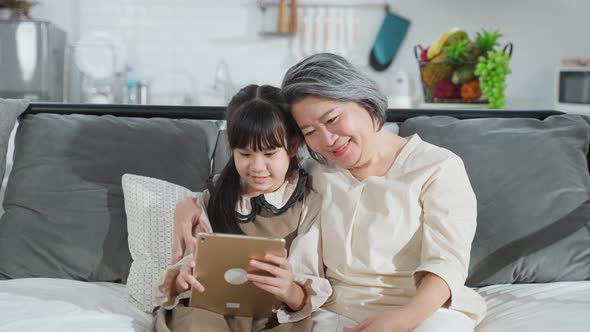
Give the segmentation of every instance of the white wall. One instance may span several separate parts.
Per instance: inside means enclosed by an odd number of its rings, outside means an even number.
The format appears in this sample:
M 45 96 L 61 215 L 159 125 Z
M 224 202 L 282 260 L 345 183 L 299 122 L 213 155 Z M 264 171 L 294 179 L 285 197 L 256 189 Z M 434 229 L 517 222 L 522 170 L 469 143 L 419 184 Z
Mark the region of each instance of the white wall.
M 400 11 L 412 19 L 413 26 L 407 40 L 395 66 L 401 68 L 410 68 L 413 64 L 413 53 L 410 46 L 416 43 L 424 44 L 435 39 L 439 33 L 449 26 L 459 26 L 474 34 L 482 28 L 499 28 L 505 36 L 502 40 L 514 42 L 514 49 L 511 65 L 514 73 L 508 77 L 507 96 L 517 100 L 517 105 L 552 108 L 555 96 L 555 72 L 562 58 L 577 56 L 590 56 L 590 40 L 587 36 L 590 26 L 587 15 L 590 11 L 590 1 L 582 0 L 449 0 L 442 1 L 429 0 L 399 1 Z
M 199 104 L 223 104 L 223 91 L 217 91 L 212 88 L 217 64 L 222 58 L 227 61 L 233 79 L 240 85 L 251 83 L 280 84 L 280 79 L 288 66 L 289 38 L 259 36 L 261 13 L 254 0 L 168 0 L 164 1 L 148 0 L 44 0 L 42 5 L 33 10 L 34 16 L 51 20 L 68 31 L 74 40 L 92 31 L 99 30 L 108 31 L 122 39 L 128 48 L 129 61 L 153 86 L 161 101 L 176 102 L 174 98 L 166 98 L 162 93 L 187 89 L 198 97 L 193 102 Z M 404 1 L 389 1 L 393 9 L 412 21 L 410 30 L 394 64 L 384 73 L 373 72 L 366 64 L 369 49 L 379 28 L 383 13 L 381 7 L 360 7 L 361 19 L 361 37 L 357 52 L 361 60 L 359 64 L 387 90 L 395 70 L 405 70 L 417 76 L 417 65 L 412 51 L 415 44 L 427 45 L 452 26 L 462 27 L 472 35 L 483 28 L 490 29 L 498 28 L 506 35 L 501 41 L 515 43 L 511 65 L 514 73 L 508 77 L 508 102 L 518 108 L 553 108 L 555 71 L 562 57 L 590 56 L 590 40 L 587 36 L 590 26 L 586 17 L 590 9 L 590 0 L 496 0 L 492 1 L 456 0 L 410 0 Z

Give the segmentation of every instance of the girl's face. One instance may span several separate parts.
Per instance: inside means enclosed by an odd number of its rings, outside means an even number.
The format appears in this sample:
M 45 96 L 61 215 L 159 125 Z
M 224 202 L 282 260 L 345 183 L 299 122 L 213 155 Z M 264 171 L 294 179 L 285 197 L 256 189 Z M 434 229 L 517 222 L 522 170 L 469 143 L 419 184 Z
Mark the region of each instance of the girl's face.
M 323 97 L 309 96 L 292 105 L 292 114 L 303 134 L 307 145 L 314 151 L 320 154 L 326 159 L 346 169 L 351 169 L 362 165 L 370 160 L 371 153 L 376 143 L 373 139 L 375 135 L 374 122 L 367 110 L 355 102 L 342 102 Z
M 285 182 L 286 175 L 289 169 L 290 157 L 285 148 L 278 148 L 270 150 L 256 151 L 250 148 L 238 149 L 233 150 L 235 166 L 242 180 L 244 187 L 244 194 L 250 196 L 254 196 L 275 191 Z

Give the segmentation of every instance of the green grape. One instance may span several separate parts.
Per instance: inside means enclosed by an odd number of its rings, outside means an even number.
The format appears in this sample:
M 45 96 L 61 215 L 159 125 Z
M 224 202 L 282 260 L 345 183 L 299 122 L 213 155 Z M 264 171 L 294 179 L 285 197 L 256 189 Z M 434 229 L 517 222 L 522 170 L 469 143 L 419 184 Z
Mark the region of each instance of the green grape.
M 506 87 L 505 78 L 511 71 L 509 64 L 510 57 L 502 51 L 496 51 L 492 52 L 488 52 L 487 57 L 481 56 L 478 59 L 478 63 L 476 67 L 475 75 L 479 77 L 480 85 L 483 95 L 489 102 L 491 108 L 495 109 L 504 108 L 505 106 L 505 98 L 504 91 Z

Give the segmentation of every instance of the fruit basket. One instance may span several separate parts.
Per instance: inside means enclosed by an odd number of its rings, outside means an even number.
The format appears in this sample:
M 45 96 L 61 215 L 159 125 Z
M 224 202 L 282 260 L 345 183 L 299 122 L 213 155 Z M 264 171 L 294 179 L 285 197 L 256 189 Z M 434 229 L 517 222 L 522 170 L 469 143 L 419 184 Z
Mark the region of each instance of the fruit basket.
M 508 63 L 512 53 L 513 44 L 509 42 L 498 50 L 494 49 L 499 45 L 497 39 L 502 35 L 497 32 L 488 32 L 478 33 L 476 39 L 472 42 L 462 29 L 454 28 L 445 33 L 428 47 L 424 48 L 420 45 L 414 46 L 414 53 L 419 66 L 421 80 L 424 96 L 424 101 L 428 103 L 453 103 L 490 104 L 490 108 L 504 108 L 505 101 L 503 92 L 506 86 L 504 77 L 511 72 Z

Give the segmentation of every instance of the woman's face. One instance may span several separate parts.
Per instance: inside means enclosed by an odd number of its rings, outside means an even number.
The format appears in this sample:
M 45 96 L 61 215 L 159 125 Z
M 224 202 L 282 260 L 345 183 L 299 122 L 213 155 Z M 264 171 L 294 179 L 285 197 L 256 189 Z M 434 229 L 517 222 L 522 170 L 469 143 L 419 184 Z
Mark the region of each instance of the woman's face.
M 374 123 L 367 110 L 355 102 L 342 102 L 327 98 L 313 96 L 309 96 L 292 105 L 292 114 L 303 134 L 306 142 L 311 149 L 330 161 L 346 169 L 351 169 L 362 165 L 367 162 L 371 152 L 372 138 L 375 134 Z

